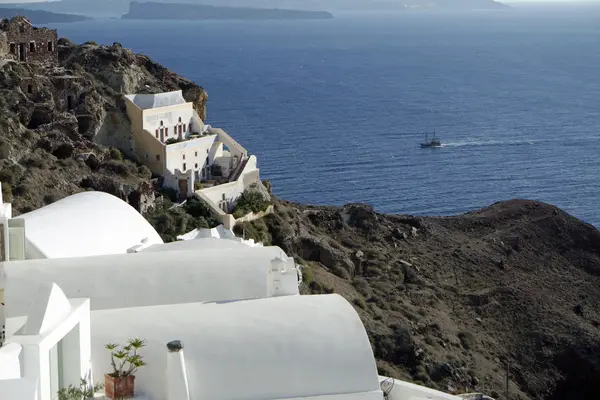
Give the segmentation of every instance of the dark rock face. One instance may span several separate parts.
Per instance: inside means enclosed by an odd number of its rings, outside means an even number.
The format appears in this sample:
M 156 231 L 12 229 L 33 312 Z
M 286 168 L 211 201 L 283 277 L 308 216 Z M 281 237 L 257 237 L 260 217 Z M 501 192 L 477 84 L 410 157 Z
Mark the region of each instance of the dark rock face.
M 136 54 L 116 43 L 112 46 L 98 46 L 93 44 L 75 45 L 66 39 L 60 39 L 56 47 L 57 61 L 54 65 L 9 61 L 0 67 L 0 177 L 6 197 L 12 199 L 16 214 L 29 211 L 71 194 L 86 190 L 98 190 L 108 192 L 128 202 L 142 212 L 152 205 L 155 190 L 150 183 L 151 175 L 148 169 L 137 164 L 131 158 L 131 130 L 122 94 L 170 91 L 181 89 L 188 100 L 193 101 L 198 114 L 204 117 L 207 98 L 206 92 L 194 83 L 178 76 L 144 56 Z M 117 147 L 121 152 L 110 150 Z

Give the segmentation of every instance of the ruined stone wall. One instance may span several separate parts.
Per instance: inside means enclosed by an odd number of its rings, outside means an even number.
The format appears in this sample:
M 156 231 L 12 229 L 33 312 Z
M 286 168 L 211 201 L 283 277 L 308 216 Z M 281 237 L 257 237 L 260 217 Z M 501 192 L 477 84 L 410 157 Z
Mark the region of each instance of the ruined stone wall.
M 84 89 L 85 82 L 81 77 L 68 75 L 56 76 L 52 77 L 52 81 L 54 88 L 55 103 L 58 109 L 62 111 L 70 111 L 76 109 L 80 103 L 80 97 Z
M 7 39 L 8 47 L 8 56 L 18 61 L 30 63 L 58 63 L 57 40 L 57 31 L 46 28 L 38 28 L 31 25 L 28 20 L 22 17 L 15 17 L 9 22 L 3 25 L 3 29 Z
M 0 58 L 6 58 L 9 52 L 9 47 L 6 32 L 0 32 Z

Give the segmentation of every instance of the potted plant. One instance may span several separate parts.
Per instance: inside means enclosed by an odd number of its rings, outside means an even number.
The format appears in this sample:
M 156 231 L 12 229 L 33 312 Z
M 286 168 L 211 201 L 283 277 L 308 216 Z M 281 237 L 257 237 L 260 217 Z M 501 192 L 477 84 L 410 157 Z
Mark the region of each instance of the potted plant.
M 138 352 L 146 343 L 143 339 L 130 339 L 120 350 L 118 345 L 112 343 L 105 345 L 111 354 L 111 364 L 113 372 L 105 374 L 105 393 L 106 397 L 113 399 L 132 397 L 134 396 L 134 387 L 135 373 L 138 369 L 146 364 Z

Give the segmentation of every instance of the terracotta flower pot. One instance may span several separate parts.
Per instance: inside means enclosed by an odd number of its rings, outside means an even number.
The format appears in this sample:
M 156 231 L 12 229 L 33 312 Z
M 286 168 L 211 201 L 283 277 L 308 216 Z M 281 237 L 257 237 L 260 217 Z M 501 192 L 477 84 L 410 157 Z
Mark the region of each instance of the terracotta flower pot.
M 105 396 L 111 399 L 130 398 L 134 397 L 134 384 L 135 376 L 131 375 L 124 377 L 119 377 L 117 378 L 105 373 Z

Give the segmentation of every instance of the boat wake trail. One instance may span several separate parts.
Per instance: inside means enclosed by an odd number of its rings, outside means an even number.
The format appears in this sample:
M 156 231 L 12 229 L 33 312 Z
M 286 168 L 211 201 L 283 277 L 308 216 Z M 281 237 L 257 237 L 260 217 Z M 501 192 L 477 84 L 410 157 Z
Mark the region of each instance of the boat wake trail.
M 446 143 L 441 146 L 444 147 L 460 147 L 483 146 L 506 146 L 511 145 L 515 146 L 530 145 L 534 145 L 536 142 L 529 140 L 523 140 L 501 141 L 495 141 L 462 141 Z

